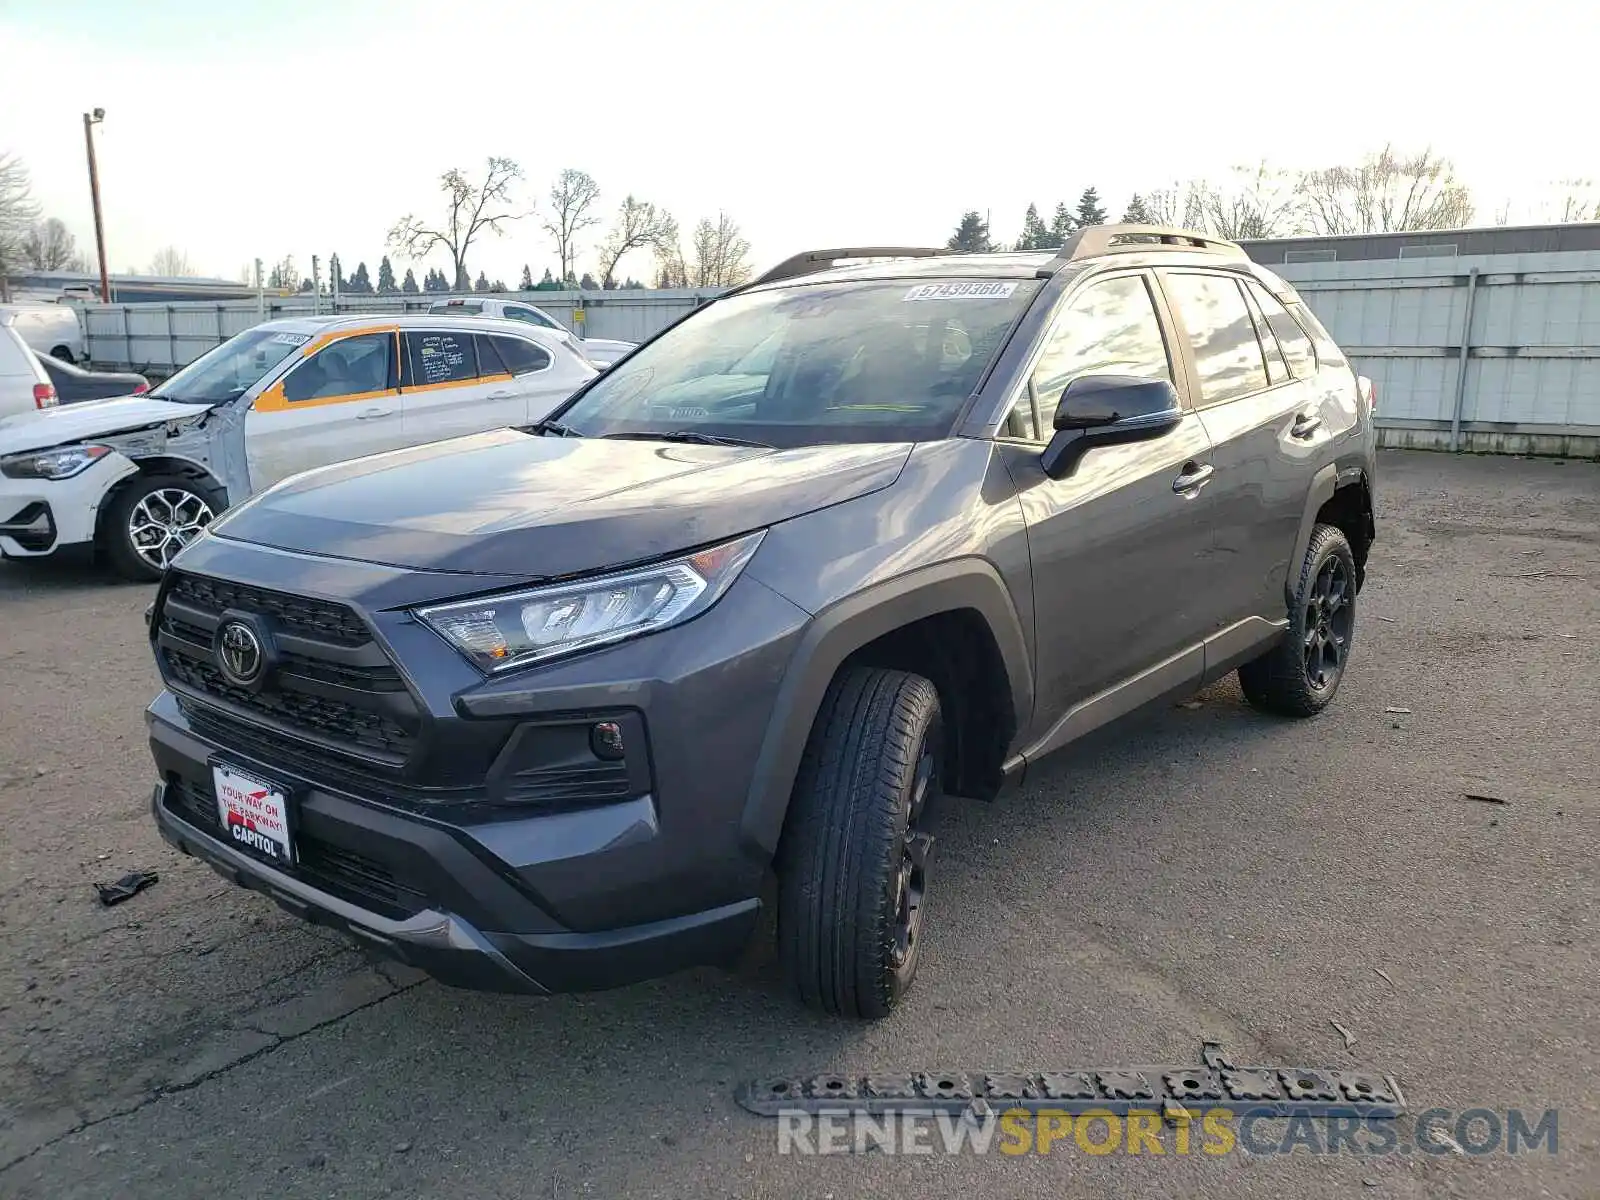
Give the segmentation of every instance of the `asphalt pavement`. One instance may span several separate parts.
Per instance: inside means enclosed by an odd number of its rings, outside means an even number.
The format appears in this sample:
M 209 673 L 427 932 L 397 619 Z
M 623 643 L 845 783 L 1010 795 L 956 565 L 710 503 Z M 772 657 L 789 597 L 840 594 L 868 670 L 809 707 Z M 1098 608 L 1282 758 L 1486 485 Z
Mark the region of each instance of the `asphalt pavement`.
M 879 1025 L 837 1023 L 799 1008 L 762 945 L 737 972 L 695 971 L 614 993 L 530 1000 L 459 992 L 363 954 L 167 849 L 152 827 L 141 709 L 158 688 L 140 617 L 153 589 L 113 583 L 88 570 L 0 564 L 0 1193 L 8 1197 L 814 1197 L 1356 1194 L 1383 1197 L 1600 1195 L 1600 865 L 1600 464 L 1389 453 L 1381 456 L 1380 535 L 1361 602 L 1355 659 L 1332 709 L 1307 723 L 1270 720 L 1247 709 L 1232 678 L 1186 704 L 1104 732 L 1040 768 L 1020 794 L 993 805 L 950 804 L 940 825 L 923 972 L 899 1013 Z M 1557 1110 L 1558 1145 L 1519 1155 L 1093 1155 L 1066 1145 L 1047 1155 L 779 1154 L 776 1124 L 747 1115 L 732 1099 L 738 1081 L 775 1075 L 967 1069 L 1048 1070 L 1196 1060 L 1207 1038 L 1248 1062 L 1354 1067 L 1397 1076 L 1412 1108 Z M 116 908 L 99 906 L 92 885 L 136 869 L 158 870 L 161 882 Z

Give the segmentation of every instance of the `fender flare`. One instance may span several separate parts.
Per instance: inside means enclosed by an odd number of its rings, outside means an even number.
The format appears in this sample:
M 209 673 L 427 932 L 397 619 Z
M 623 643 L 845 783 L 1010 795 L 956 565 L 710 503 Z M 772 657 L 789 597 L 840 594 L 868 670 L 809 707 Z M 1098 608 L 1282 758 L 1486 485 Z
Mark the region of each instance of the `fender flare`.
M 175 466 L 194 474 L 196 484 L 210 493 L 215 513 L 219 516 L 230 506 L 228 489 L 205 464 L 182 455 L 160 454 L 132 458 L 118 451 L 128 462 L 133 469 L 123 473 L 103 492 L 96 503 L 94 521 L 97 537 L 104 514 L 115 495 L 141 475 L 170 473 L 163 469 L 168 466 Z
M 778 846 L 793 786 L 817 714 L 837 670 L 852 654 L 883 635 L 923 618 L 961 609 L 974 609 L 985 621 L 996 641 L 1007 676 L 1019 730 L 1025 727 L 1032 711 L 1033 683 L 1029 647 L 1008 589 L 994 567 L 983 559 L 968 558 L 922 568 L 850 596 L 814 615 L 803 633 L 782 679 L 746 798 L 740 826 L 741 842 L 770 859 Z
M 1294 601 L 1293 589 L 1297 583 L 1301 566 L 1308 550 L 1319 512 L 1338 490 L 1353 485 L 1359 485 L 1371 493 L 1365 470 L 1359 466 L 1341 466 L 1336 463 L 1327 463 L 1316 472 L 1309 489 L 1292 556 L 1289 562 L 1285 580 L 1285 601 L 1291 607 Z

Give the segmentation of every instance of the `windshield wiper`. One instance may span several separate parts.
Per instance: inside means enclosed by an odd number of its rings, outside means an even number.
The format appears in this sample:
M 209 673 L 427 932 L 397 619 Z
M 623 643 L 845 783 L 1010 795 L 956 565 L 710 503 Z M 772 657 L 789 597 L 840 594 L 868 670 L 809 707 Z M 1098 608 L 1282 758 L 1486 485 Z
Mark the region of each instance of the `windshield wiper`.
M 586 435 L 560 422 L 545 420 L 521 428 L 541 436 L 550 435 L 561 437 L 576 437 L 581 438 Z
M 678 430 L 663 432 L 652 431 L 640 432 L 622 432 L 603 435 L 610 439 L 653 440 L 722 446 L 774 449 L 772 445 L 759 441 L 689 430 Z

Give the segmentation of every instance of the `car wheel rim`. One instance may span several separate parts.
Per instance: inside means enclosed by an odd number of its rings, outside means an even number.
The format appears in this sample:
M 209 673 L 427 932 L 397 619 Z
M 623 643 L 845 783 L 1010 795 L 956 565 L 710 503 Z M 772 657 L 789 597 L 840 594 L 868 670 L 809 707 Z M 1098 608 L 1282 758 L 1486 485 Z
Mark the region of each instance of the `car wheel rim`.
M 127 531 L 132 550 L 144 563 L 163 572 L 177 553 L 209 525 L 215 515 L 212 508 L 202 497 L 181 488 L 165 488 L 151 492 L 140 499 L 130 514 Z
M 1307 681 L 1316 691 L 1325 691 L 1336 683 L 1348 657 L 1353 632 L 1354 612 L 1350 572 L 1342 559 L 1334 555 L 1324 562 L 1318 572 L 1307 600 L 1304 625 L 1304 662 Z
M 930 800 L 938 789 L 938 766 L 941 748 L 940 728 L 936 720 L 924 734 L 904 809 L 905 815 L 895 887 L 893 940 L 890 950 L 891 965 L 896 971 L 904 970 L 911 961 L 920 941 L 926 896 L 928 863 L 933 839 L 924 827 Z

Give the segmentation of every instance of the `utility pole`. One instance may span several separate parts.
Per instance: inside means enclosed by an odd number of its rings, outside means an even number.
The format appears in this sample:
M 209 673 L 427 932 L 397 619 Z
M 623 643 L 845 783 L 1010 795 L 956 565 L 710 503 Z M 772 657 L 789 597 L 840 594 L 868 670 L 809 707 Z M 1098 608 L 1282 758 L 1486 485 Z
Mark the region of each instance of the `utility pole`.
M 313 309 L 313 315 L 320 313 L 320 289 L 321 285 L 320 264 L 318 256 L 312 255 L 312 277 L 313 287 L 312 291 Z
M 263 260 L 258 257 L 254 261 L 255 284 L 257 293 L 258 313 L 259 319 L 264 321 L 266 317 L 266 305 L 264 287 Z
M 88 170 L 91 192 L 100 278 L 101 302 L 108 305 L 112 299 L 110 287 L 99 189 L 95 148 L 92 127 L 103 121 L 105 113 L 103 108 L 97 108 L 83 114 Z

